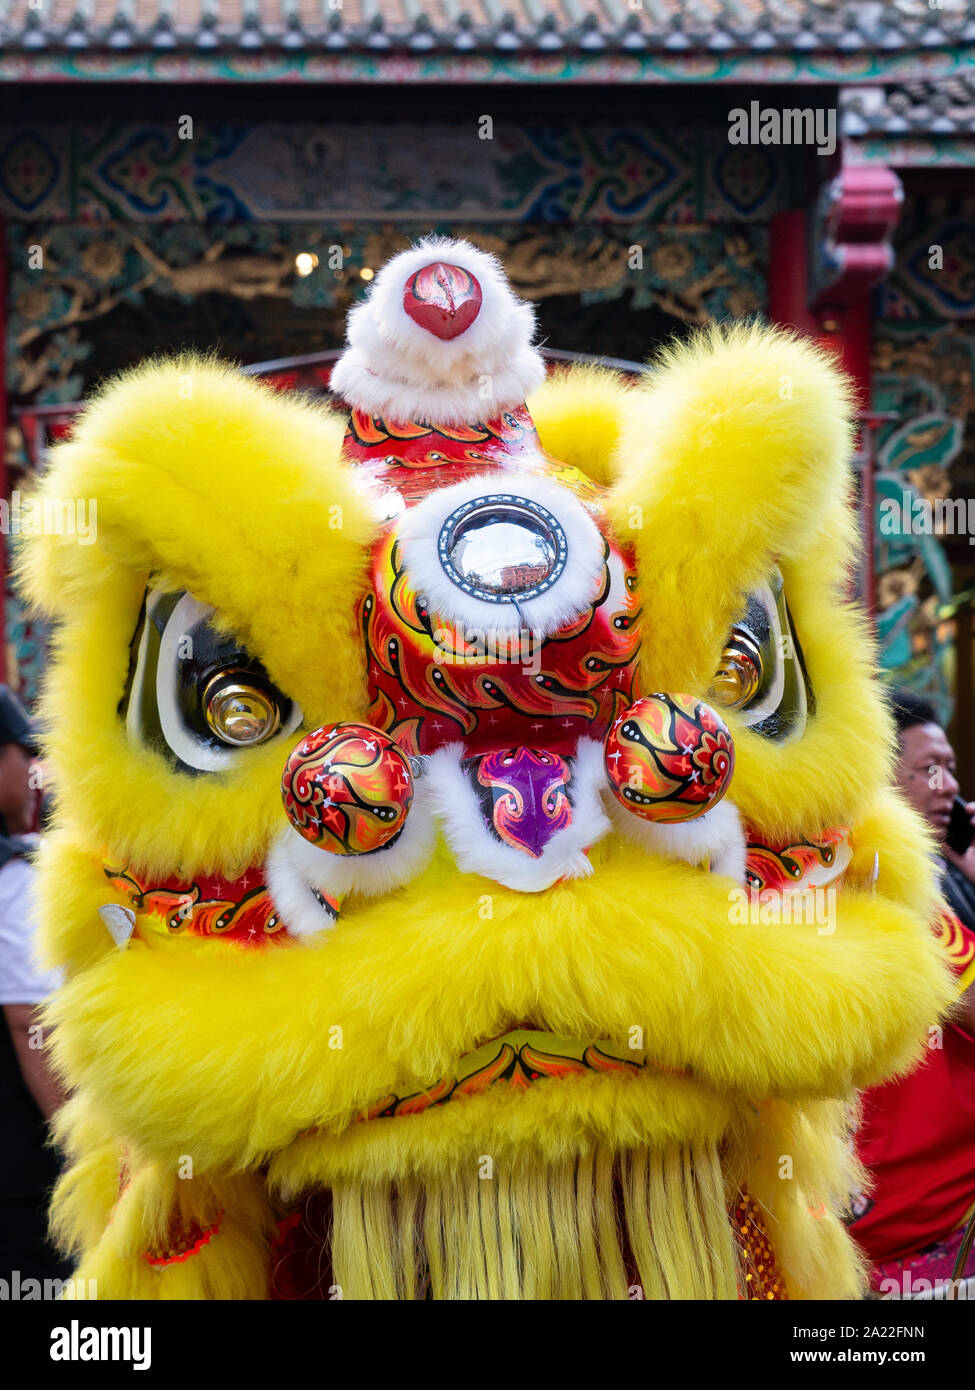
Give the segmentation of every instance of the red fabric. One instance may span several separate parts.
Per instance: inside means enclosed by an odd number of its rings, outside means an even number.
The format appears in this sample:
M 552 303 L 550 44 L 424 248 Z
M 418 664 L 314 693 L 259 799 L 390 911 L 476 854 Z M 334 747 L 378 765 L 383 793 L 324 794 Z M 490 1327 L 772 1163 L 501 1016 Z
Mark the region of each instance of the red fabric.
M 325 1190 L 312 1195 L 301 1208 L 282 1218 L 272 1239 L 269 1266 L 269 1298 L 274 1301 L 320 1301 L 341 1298 L 341 1290 L 333 1284 L 330 1257 L 332 1215 L 331 1194 Z
M 896 1260 L 920 1251 L 948 1237 L 963 1220 L 975 1201 L 975 1040 L 960 1027 L 947 1025 L 943 1031 L 943 1048 L 931 1048 L 925 1061 L 909 1076 L 862 1094 L 863 1117 L 856 1141 L 859 1157 L 873 1178 L 873 1189 L 858 1203 L 867 1209 L 852 1223 L 851 1231 L 872 1262 Z M 962 974 L 975 951 L 975 935 L 952 918 L 953 947 L 949 954 L 958 974 Z
M 948 1238 L 906 1258 L 876 1264 L 872 1267 L 870 1277 L 873 1288 L 881 1293 L 908 1296 L 918 1296 L 929 1291 L 934 1292 L 951 1281 L 965 1234 L 965 1225 L 960 1225 Z M 958 1276 L 961 1280 L 975 1277 L 975 1249 L 973 1248 Z

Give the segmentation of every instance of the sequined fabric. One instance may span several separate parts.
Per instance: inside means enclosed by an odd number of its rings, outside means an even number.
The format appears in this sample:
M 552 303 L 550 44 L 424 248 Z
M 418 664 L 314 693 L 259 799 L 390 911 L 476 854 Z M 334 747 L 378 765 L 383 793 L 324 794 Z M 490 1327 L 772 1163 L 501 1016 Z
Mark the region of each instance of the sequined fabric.
M 742 1283 L 739 1288 L 739 1298 L 744 1301 L 788 1301 L 788 1293 L 757 1203 L 747 1192 L 741 1192 L 733 1210 L 735 1236 L 739 1248 L 742 1268 Z

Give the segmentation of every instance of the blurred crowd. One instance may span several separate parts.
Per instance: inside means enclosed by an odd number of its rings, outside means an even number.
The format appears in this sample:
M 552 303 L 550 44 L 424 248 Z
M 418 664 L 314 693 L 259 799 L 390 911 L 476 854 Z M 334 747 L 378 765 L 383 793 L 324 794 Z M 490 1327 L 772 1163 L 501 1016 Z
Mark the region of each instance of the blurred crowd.
M 931 705 L 911 693 L 894 691 L 891 702 L 898 733 L 898 759 L 894 776 L 903 795 L 927 824 L 945 910 L 935 927 L 943 938 L 958 981 L 958 1000 L 954 1013 L 939 1025 L 933 1019 L 924 1062 L 906 1077 L 863 1094 L 856 1145 L 869 1179 L 866 1189 L 852 1198 L 852 1229 L 870 1262 L 872 1287 L 877 1297 L 947 1297 L 954 1277 L 975 1281 L 975 1252 L 962 1250 L 965 1230 L 975 1208 L 975 845 L 973 839 L 974 804 L 961 799 L 953 749 Z M 956 1297 L 971 1286 L 966 1282 L 953 1292 Z
M 47 1128 L 63 1098 L 51 1069 L 41 1005 L 60 983 L 55 972 L 44 970 L 36 960 L 36 918 L 33 856 L 39 840 L 43 783 L 34 728 L 20 703 L 7 687 L 0 686 L 0 997 L 6 1025 L 0 1029 L 0 1111 L 3 1141 L 0 1145 L 0 1277 L 9 1281 L 16 1270 L 23 1280 L 64 1278 L 69 1273 L 46 1239 L 46 1208 L 50 1190 L 58 1176 L 58 1159 Z

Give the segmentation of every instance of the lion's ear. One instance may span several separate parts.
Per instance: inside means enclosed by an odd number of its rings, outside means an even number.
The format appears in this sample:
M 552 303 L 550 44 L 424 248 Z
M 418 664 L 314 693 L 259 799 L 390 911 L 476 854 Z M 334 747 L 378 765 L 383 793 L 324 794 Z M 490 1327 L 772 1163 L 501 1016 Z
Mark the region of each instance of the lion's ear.
M 631 392 L 617 446 L 610 508 L 618 533 L 635 548 L 656 655 L 670 648 L 685 679 L 707 682 L 715 656 L 744 596 L 766 578 L 773 563 L 804 562 L 817 543 L 826 514 L 837 517 L 846 500 L 851 437 L 849 385 L 824 351 L 785 332 L 756 325 L 724 328 L 717 326 L 664 353 L 645 385 Z M 848 532 L 842 525 L 843 544 L 828 557 L 838 586 L 843 581 Z
M 529 400 L 528 405 L 543 447 L 554 457 L 577 468 L 598 484 L 608 485 L 612 480 L 617 462 L 617 448 L 623 427 L 626 405 L 632 393 L 630 385 L 615 372 L 596 367 L 577 366 L 555 372 Z
M 362 668 L 353 604 L 366 581 L 368 549 L 375 525 L 367 502 L 341 458 L 342 420 L 328 410 L 271 390 L 229 366 L 196 355 L 147 364 L 117 379 L 85 412 L 71 440 L 56 449 L 41 489 L 45 499 L 86 499 L 93 533 L 85 544 L 72 535 L 34 537 L 22 566 L 24 587 L 37 606 L 69 624 L 89 620 L 105 585 L 128 585 L 151 574 L 159 587 L 187 591 L 216 609 L 221 618 L 281 679 L 304 676 L 304 700 L 346 702 L 352 697 L 348 673 Z M 315 613 L 321 647 L 310 654 L 299 614 Z

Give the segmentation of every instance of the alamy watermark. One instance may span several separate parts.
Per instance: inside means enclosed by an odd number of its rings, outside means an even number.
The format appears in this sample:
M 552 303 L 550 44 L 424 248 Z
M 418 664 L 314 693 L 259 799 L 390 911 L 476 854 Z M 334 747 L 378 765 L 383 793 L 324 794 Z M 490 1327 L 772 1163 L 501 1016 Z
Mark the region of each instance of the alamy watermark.
M 836 887 L 809 886 L 802 888 L 792 888 L 781 891 L 770 889 L 761 890 L 752 884 L 748 890 L 739 887 L 729 890 L 729 924 L 734 925 L 771 925 L 775 924 L 816 925 L 818 935 L 832 935 L 836 929 Z
M 46 1278 L 42 1280 L 35 1277 L 22 1278 L 21 1272 L 15 1269 L 10 1272 L 9 1278 L 0 1278 L 0 1301 L 58 1301 L 64 1299 L 97 1301 L 97 1279 L 72 1279 Z
M 742 145 L 815 145 L 818 156 L 831 156 L 837 148 L 837 111 L 835 107 L 821 108 L 793 108 L 781 109 L 761 106 L 759 100 L 752 100 L 747 108 L 734 108 L 728 112 L 728 143 Z
M 51 1331 L 50 1360 L 55 1361 L 116 1361 L 131 1362 L 134 1371 L 148 1370 L 151 1366 L 151 1328 L 122 1326 L 81 1326 L 77 1320 L 73 1320 L 66 1326 L 54 1327 Z
M 435 645 L 434 660 L 437 665 L 482 665 L 486 663 L 519 665 L 524 675 L 536 675 L 540 672 L 543 631 L 537 628 L 507 629 L 474 629 L 465 627 L 438 627 L 433 634 Z
M 63 535 L 76 537 L 81 545 L 92 545 L 97 539 L 97 499 L 69 498 L 35 495 L 24 496 L 15 488 L 9 500 L 0 497 L 0 534 L 7 536 Z
M 906 535 L 968 535 L 970 545 L 975 544 L 975 498 L 937 498 L 932 500 L 903 489 L 901 498 L 885 497 L 879 503 L 879 531 L 882 536 L 895 537 Z
M 878 1292 L 883 1300 L 900 1300 L 940 1301 L 945 1300 L 970 1301 L 975 1291 L 972 1280 L 964 1278 L 957 1280 L 942 1276 L 931 1279 L 916 1275 L 910 1269 L 904 1269 L 899 1278 L 890 1275 L 879 1282 Z

